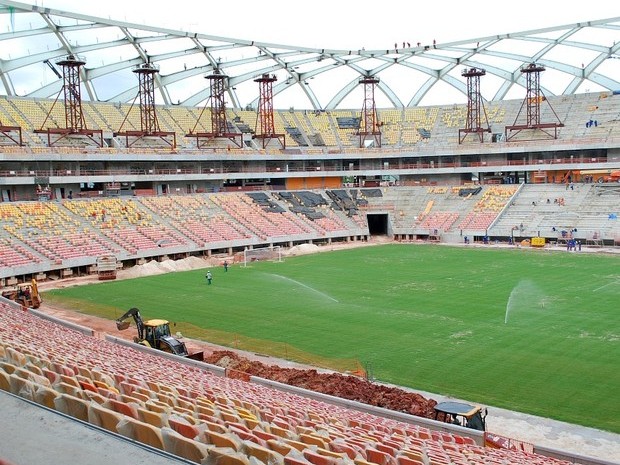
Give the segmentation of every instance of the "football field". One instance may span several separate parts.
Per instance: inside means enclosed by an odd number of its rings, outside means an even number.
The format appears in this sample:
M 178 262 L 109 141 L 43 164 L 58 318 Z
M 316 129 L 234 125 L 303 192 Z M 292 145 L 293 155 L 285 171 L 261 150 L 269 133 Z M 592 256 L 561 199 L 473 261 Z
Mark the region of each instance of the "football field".
M 44 293 L 43 300 L 114 320 L 131 307 L 139 307 L 144 319 L 165 318 L 172 322 L 172 331 L 232 347 L 338 368 L 359 363 L 374 379 L 480 403 L 594 427 L 620 433 L 620 402 L 616 399 L 620 386 L 620 256 L 587 253 L 524 249 L 478 248 L 396 244 L 360 248 L 287 258 L 282 262 L 253 262 L 249 267 L 212 268 L 213 284 L 207 285 L 204 269 L 55 290 Z

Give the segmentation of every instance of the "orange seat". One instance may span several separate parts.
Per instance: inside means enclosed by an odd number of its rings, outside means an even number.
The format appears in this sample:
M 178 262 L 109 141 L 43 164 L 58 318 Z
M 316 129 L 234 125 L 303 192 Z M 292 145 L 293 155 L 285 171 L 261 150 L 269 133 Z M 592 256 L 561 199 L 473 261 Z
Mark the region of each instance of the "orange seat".
M 239 450 L 241 443 L 235 438 L 229 434 L 214 432 L 216 431 L 205 430 L 201 435 L 207 443 L 212 444 L 217 447 L 227 448 L 225 447 L 231 448 L 235 450 Z
M 154 426 L 135 419 L 130 417 L 125 417 L 120 420 L 116 426 L 117 432 L 122 435 L 139 442 L 159 449 L 164 450 L 163 442 L 160 428 L 154 427 Z
M 55 409 L 65 414 L 83 421 L 88 422 L 88 409 L 89 403 L 81 398 L 62 393 L 57 397 L 54 400 Z
M 246 441 L 243 445 L 242 449 L 244 453 L 259 460 L 263 463 L 273 465 L 283 465 L 283 455 L 280 453 L 272 449 L 255 444 L 250 441 Z
M 199 432 L 198 428 L 185 419 L 176 415 L 172 415 L 168 417 L 168 421 L 170 428 L 171 428 L 178 433 L 187 438 L 193 439 L 198 436 Z
M 116 428 L 119 422 L 123 419 L 123 415 L 120 414 L 100 405 L 95 402 L 90 402 L 88 409 L 88 421 L 92 424 L 116 433 L 117 429 Z
M 306 449 L 302 452 L 304 457 L 314 465 L 338 465 L 341 463 L 341 459 L 338 459 L 334 457 L 330 457 L 323 455 L 319 454 L 319 453 L 309 449 Z
M 161 435 L 163 439 L 164 450 L 172 454 L 179 456 L 197 463 L 201 463 L 209 454 L 210 447 L 198 441 L 186 437 L 169 428 L 165 427 L 161 429 Z

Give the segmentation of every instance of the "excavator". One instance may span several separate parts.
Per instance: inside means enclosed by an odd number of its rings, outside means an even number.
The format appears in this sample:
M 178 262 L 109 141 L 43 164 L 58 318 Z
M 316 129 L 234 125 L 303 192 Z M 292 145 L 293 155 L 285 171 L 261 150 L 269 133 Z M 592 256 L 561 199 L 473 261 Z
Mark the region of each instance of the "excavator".
M 15 289 L 4 290 L 1 295 L 5 298 L 16 302 L 23 306 L 23 307 L 36 309 L 40 307 L 42 300 L 38 290 L 37 280 L 33 279 L 29 282 L 21 283 L 16 285 Z
M 197 360 L 203 360 L 203 352 L 199 352 L 194 354 L 189 354 L 185 343 L 179 340 L 171 335 L 169 321 L 161 319 L 153 319 L 144 321 L 138 308 L 132 307 L 126 313 L 116 320 L 116 325 L 118 330 L 125 330 L 130 326 L 129 317 L 133 318 L 137 328 L 138 335 L 134 338 L 134 342 L 145 346 L 154 348 L 172 354 Z

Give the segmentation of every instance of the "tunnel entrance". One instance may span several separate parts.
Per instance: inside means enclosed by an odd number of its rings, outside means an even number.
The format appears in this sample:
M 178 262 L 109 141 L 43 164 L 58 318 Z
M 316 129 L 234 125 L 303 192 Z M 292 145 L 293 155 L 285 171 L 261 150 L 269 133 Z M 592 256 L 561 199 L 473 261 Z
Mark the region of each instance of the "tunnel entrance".
M 367 219 L 369 230 L 370 236 L 377 235 L 388 235 L 388 214 L 367 214 Z

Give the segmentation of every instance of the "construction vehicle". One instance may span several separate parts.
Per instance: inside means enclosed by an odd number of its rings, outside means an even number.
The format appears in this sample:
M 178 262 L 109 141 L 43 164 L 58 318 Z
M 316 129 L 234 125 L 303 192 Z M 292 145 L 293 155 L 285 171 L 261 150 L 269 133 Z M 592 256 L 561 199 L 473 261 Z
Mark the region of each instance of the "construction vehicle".
M 203 360 L 203 353 L 199 352 L 194 354 L 189 354 L 185 343 L 171 335 L 169 321 L 161 319 L 153 319 L 144 321 L 138 308 L 132 307 L 126 313 L 116 320 L 117 330 L 126 330 L 130 325 L 129 318 L 132 317 L 136 325 L 138 334 L 134 339 L 136 343 L 172 354 L 197 360 Z
M 471 405 L 466 403 L 450 401 L 445 401 L 435 405 L 435 420 L 437 420 L 470 428 L 482 431 L 486 431 L 486 422 L 487 410 L 479 406 Z
M 40 307 L 42 299 L 38 291 L 37 281 L 33 278 L 30 282 L 20 283 L 13 289 L 6 290 L 2 291 L 2 297 L 16 302 L 23 306 L 23 307 L 36 309 Z

